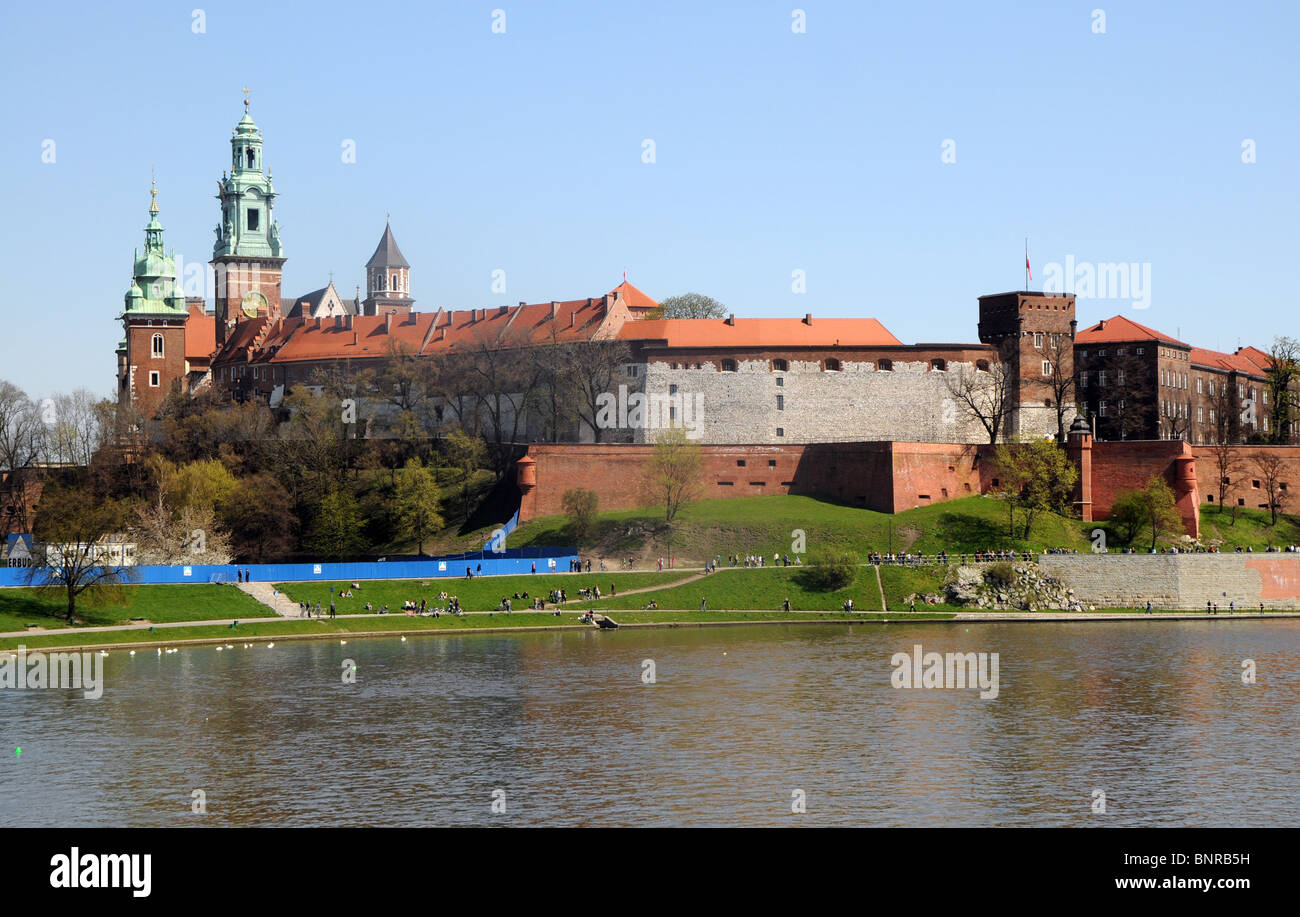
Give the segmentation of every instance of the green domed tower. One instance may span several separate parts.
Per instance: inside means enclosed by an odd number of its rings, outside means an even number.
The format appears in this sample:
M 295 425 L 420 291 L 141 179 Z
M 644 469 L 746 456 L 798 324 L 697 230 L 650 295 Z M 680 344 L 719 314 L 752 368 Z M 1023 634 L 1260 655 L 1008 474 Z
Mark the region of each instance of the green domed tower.
M 285 261 L 273 212 L 273 203 L 276 195 L 269 171 L 263 169 L 262 134 L 248 112 L 249 100 L 246 96 L 244 114 L 232 132 L 230 170 L 219 180 L 217 198 L 221 205 L 221 219 L 216 228 L 212 263 L 216 282 L 215 308 L 217 320 L 217 343 L 222 344 L 236 323 L 262 316 L 274 321 L 280 317 L 282 265 Z
M 124 299 L 124 310 L 121 316 L 125 334 L 118 348 L 118 395 L 120 403 L 133 405 L 146 417 L 154 416 L 166 396 L 175 389 L 183 389 L 186 375 L 185 348 L 186 323 L 189 317 L 181 284 L 176 275 L 174 258 L 164 250 L 163 229 L 158 218 L 156 182 L 152 190 L 143 254 L 137 250 L 133 260 L 133 282 Z

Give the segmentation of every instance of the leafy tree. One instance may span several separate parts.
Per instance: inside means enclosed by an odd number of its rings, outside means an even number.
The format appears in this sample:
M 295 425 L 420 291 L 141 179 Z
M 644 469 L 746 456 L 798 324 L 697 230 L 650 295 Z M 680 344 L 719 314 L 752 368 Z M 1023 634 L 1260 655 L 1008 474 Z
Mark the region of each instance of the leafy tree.
M 66 602 L 66 619 L 70 624 L 76 621 L 76 601 L 83 596 L 91 606 L 121 603 L 126 598 L 122 586 L 135 578 L 133 568 L 102 564 L 103 541 L 107 536 L 122 532 L 128 515 L 128 507 L 120 501 L 101 498 L 82 486 L 55 483 L 44 490 L 36 518 L 34 534 L 45 550 L 28 570 L 27 582 L 43 594 L 57 596 Z
M 294 546 L 293 527 L 296 520 L 293 515 L 291 498 L 283 486 L 271 474 L 258 474 L 240 480 L 219 506 L 220 516 L 230 533 L 232 549 L 239 559 L 249 562 L 264 562 L 284 557 Z
M 362 523 L 357 501 L 350 491 L 339 489 L 327 494 L 321 502 L 317 510 L 309 546 L 316 553 L 326 558 L 339 559 L 359 553 L 364 543 L 361 535 Z
M 658 308 L 651 311 L 651 317 L 668 319 L 687 318 L 727 318 L 728 312 L 725 305 L 709 296 L 692 292 L 669 297 L 660 301 Z
M 1068 507 L 1079 472 L 1061 445 L 1049 439 L 1035 439 L 999 445 L 994 451 L 993 474 L 997 481 L 994 493 L 1007 504 L 1009 534 L 1015 536 L 1017 512 L 1024 519 L 1023 538 L 1027 541 L 1031 536 L 1033 519 L 1042 512 L 1064 513 Z
M 417 541 L 419 554 L 423 554 L 423 545 L 426 537 L 442 528 L 444 522 L 439 512 L 440 500 L 439 488 L 432 470 L 424 466 L 418 458 L 411 458 L 398 475 L 394 498 L 394 506 L 399 526 L 415 537 Z
M 486 459 L 486 445 L 482 439 L 476 436 L 471 436 L 462 430 L 455 430 L 440 441 L 440 451 L 446 464 L 457 471 L 461 495 L 462 513 L 467 519 L 470 512 L 470 493 L 469 486 L 475 471 L 481 468 Z
M 662 431 L 656 439 L 652 456 L 647 469 L 646 483 L 652 495 L 665 506 L 666 522 L 672 522 L 682 505 L 698 495 L 701 483 L 702 462 L 700 445 L 689 438 L 682 427 L 672 427 Z
M 592 490 L 578 488 L 567 490 L 562 497 L 562 505 L 565 512 L 570 518 L 571 529 L 579 539 L 584 538 L 591 532 L 596 519 L 598 503 L 598 495 Z
M 1150 549 L 1154 550 L 1161 539 L 1182 531 L 1182 521 L 1176 506 L 1176 497 L 1172 489 L 1160 475 L 1153 475 L 1141 490 L 1120 491 L 1113 505 L 1111 519 L 1120 529 L 1130 544 L 1142 532 L 1149 531 L 1151 535 Z

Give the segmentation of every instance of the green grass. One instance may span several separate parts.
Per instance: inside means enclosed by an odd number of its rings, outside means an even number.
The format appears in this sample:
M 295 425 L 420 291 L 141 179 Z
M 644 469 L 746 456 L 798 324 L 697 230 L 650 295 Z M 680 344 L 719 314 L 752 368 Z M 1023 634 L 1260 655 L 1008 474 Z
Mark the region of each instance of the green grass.
M 906 597 L 914 593 L 921 595 L 935 593 L 944 596 L 944 582 L 947 566 L 931 565 L 915 567 L 898 567 L 885 565 L 880 568 L 881 579 L 889 609 L 895 611 L 907 609 Z M 976 610 L 942 602 L 938 605 L 930 606 L 918 601 L 917 609 L 950 608 L 966 611 Z
M 1276 528 L 1271 523 L 1271 516 L 1266 510 L 1238 508 L 1235 525 L 1230 511 L 1220 513 L 1219 507 L 1203 503 L 1200 510 L 1201 541 L 1207 545 L 1220 540 L 1231 549 L 1239 545 L 1259 551 L 1271 546 L 1283 546 L 1300 543 L 1300 516 L 1279 514 Z M 1149 547 L 1149 542 L 1141 547 Z
M 93 607 L 83 597 L 77 601 L 77 615 L 80 623 L 87 626 L 107 626 L 130 623 L 130 618 L 144 618 L 153 623 L 159 623 L 237 618 L 276 617 L 273 611 L 234 587 L 209 584 L 179 584 L 175 585 L 131 585 L 123 587 L 127 600 L 125 604 Z M 0 588 L 0 631 L 22 630 L 30 623 L 49 628 L 68 626 L 65 620 L 66 602 L 60 597 L 56 598 L 28 588 Z
M 480 614 L 463 617 L 409 618 L 404 616 L 302 621 L 285 620 L 242 622 L 237 627 L 206 625 L 162 629 L 152 632 L 146 629 L 91 632 L 73 630 L 0 639 L 0 649 L 85 645 L 173 643 L 186 640 L 223 640 L 232 644 L 290 636 L 313 636 L 339 638 L 358 633 L 393 632 L 467 633 L 491 628 L 581 626 L 579 613 L 567 611 L 558 617 L 543 613 Z M 827 622 L 845 620 L 842 613 L 789 614 L 752 611 L 711 612 L 626 612 L 618 613 L 616 620 L 621 624 L 649 624 L 682 625 L 715 622 Z M 899 620 L 878 614 L 854 614 L 853 620 Z M 952 614 L 918 615 L 906 619 L 947 620 Z
M 794 611 L 822 610 L 838 612 L 848 598 L 852 598 L 856 609 L 867 611 L 881 609 L 880 594 L 873 571 L 866 567 L 860 568 L 854 584 L 844 589 L 827 593 L 803 587 L 801 567 L 778 568 L 724 568 L 704 578 L 688 584 L 634 595 L 603 598 L 592 606 L 601 609 L 642 609 L 653 598 L 661 609 L 699 609 L 701 597 L 706 598 L 709 609 L 762 610 L 778 610 L 787 596 Z
M 594 569 L 591 573 L 567 574 L 542 573 L 492 577 L 458 578 L 439 578 L 424 580 L 388 580 L 362 581 L 351 599 L 338 598 L 340 592 L 351 585 L 345 582 L 280 583 L 275 586 L 295 602 L 320 602 L 322 610 L 327 612 L 331 597 L 330 586 L 335 587 L 334 598 L 338 614 L 365 614 L 365 603 L 370 602 L 377 612 L 386 602 L 391 613 L 402 615 L 403 602 L 408 599 L 418 602 L 423 598 L 433 605 L 447 605 L 436 598 L 442 590 L 459 597 L 461 607 L 468 611 L 488 611 L 497 608 L 502 597 L 527 592 L 529 596 L 546 598 L 551 589 L 564 588 L 569 595 L 569 604 L 579 602 L 578 589 L 598 585 L 603 593 L 608 593 L 612 584 L 622 591 L 674 582 L 692 576 L 691 572 L 673 571 L 638 573 L 601 572 Z M 517 612 L 531 603 L 512 600 Z

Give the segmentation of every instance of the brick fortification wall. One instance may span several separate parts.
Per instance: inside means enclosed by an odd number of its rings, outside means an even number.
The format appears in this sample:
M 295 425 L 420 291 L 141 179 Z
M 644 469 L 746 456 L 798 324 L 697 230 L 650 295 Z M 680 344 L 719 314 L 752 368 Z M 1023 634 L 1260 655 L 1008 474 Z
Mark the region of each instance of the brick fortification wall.
M 766 445 L 702 445 L 703 479 L 699 498 L 710 499 L 773 494 L 811 495 L 885 512 L 897 512 L 983 491 L 980 456 L 986 448 L 961 444 L 881 443 L 830 443 L 788 446 Z M 602 511 L 654 505 L 658 498 L 650 493 L 644 480 L 654 446 L 638 444 L 531 445 L 527 456 L 534 461 L 535 486 L 523 487 L 520 520 L 562 513 L 563 492 L 578 487 L 597 491 Z
M 1080 600 L 1098 607 L 1142 608 L 1149 599 L 1154 607 L 1204 610 L 1207 601 L 1219 603 L 1220 611 L 1227 611 L 1231 601 L 1240 609 L 1257 610 L 1262 601 L 1267 609 L 1295 609 L 1300 607 L 1300 554 L 1292 553 L 1225 554 L 1097 555 L 1044 555 L 1038 558 L 1040 571 L 1066 582 Z
M 1161 476 L 1174 489 L 1178 502 L 1178 509 L 1187 533 L 1196 536 L 1199 532 L 1199 494 L 1195 487 L 1196 481 L 1179 480 L 1179 459 L 1193 456 L 1191 447 L 1179 440 L 1149 440 L 1151 441 L 1094 442 L 1092 448 L 1092 497 L 1093 519 L 1100 521 L 1109 518 L 1113 504 L 1120 491 L 1141 489 L 1152 475 Z
M 1286 486 L 1283 510 L 1291 514 L 1300 510 L 1300 453 L 1300 446 L 1239 446 L 1233 448 L 1234 460 L 1239 469 L 1228 477 L 1231 482 L 1224 496 L 1230 504 L 1244 501 L 1240 505 L 1253 509 L 1267 509 L 1267 494 L 1263 488 L 1262 473 L 1255 465 L 1258 458 L 1268 455 L 1280 458 L 1283 464 L 1283 472 L 1279 478 Z M 1214 446 L 1194 446 L 1194 452 L 1200 499 L 1206 503 L 1215 503 L 1219 500 L 1218 469 Z M 1253 486 L 1258 479 L 1262 487 Z

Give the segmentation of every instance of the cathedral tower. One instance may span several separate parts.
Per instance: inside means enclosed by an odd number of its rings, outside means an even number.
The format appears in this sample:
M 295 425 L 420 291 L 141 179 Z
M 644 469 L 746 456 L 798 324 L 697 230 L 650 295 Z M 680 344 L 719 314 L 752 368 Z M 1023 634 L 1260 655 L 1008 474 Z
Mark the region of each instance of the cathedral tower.
M 174 258 L 164 252 L 163 229 L 158 219 L 157 188 L 153 187 L 143 255 L 138 250 L 133 260 L 133 283 L 125 298 L 125 308 L 122 315 L 125 337 L 118 347 L 118 403 L 132 406 L 145 418 L 153 417 L 168 394 L 174 390 L 183 390 L 186 377 L 186 323 L 189 317 L 181 284 L 176 276 Z
M 374 253 L 366 265 L 367 287 L 367 297 L 363 304 L 363 315 L 380 315 L 388 313 L 409 314 L 414 304 L 409 288 L 409 275 L 410 267 L 397 245 L 390 226 L 387 222 L 385 230 Z
M 270 173 L 263 170 L 262 134 L 248 112 L 249 100 L 245 97 L 245 112 L 231 135 L 231 170 L 220 179 L 217 197 L 221 204 L 221 221 L 217 226 L 212 263 L 216 282 L 215 304 L 217 343 L 222 344 L 236 323 L 263 316 L 274 322 L 281 316 L 281 288 L 282 266 L 285 260 L 272 210 L 275 193 Z

